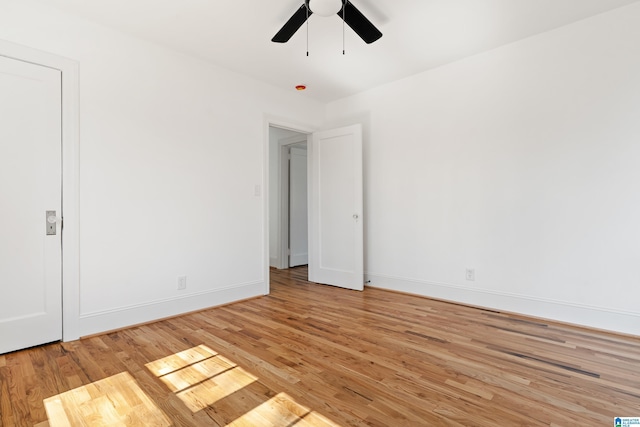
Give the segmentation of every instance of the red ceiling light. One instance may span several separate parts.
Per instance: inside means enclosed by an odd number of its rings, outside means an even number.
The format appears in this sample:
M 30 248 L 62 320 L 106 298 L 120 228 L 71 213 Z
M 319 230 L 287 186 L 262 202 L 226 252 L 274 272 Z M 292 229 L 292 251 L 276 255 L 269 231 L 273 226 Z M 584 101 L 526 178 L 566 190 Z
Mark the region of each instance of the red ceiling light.
M 297 85 L 296 84 L 295 89 L 299 91 L 303 91 L 306 90 L 306 85 Z

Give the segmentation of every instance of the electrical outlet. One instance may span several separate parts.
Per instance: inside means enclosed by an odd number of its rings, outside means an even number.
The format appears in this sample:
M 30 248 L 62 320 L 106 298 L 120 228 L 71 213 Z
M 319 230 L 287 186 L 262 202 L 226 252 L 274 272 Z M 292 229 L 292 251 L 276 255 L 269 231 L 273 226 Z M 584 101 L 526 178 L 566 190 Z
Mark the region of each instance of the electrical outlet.
M 178 276 L 178 283 L 177 288 L 178 290 L 182 290 L 186 289 L 186 284 L 187 276 Z
M 467 268 L 466 271 L 466 280 L 469 281 L 474 281 L 475 279 L 475 270 L 470 268 Z

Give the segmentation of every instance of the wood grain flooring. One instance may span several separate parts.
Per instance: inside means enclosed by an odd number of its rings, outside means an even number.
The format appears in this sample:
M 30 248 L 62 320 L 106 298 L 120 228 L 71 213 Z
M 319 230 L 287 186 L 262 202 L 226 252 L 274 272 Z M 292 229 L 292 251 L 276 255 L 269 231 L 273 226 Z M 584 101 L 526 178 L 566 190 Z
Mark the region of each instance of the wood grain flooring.
M 56 343 L 0 356 L 0 425 L 7 426 L 87 425 L 264 426 L 612 426 L 614 416 L 640 416 L 640 339 L 612 334 L 374 289 L 357 292 L 306 282 L 306 267 L 272 272 L 272 293 L 267 296 L 69 343 Z

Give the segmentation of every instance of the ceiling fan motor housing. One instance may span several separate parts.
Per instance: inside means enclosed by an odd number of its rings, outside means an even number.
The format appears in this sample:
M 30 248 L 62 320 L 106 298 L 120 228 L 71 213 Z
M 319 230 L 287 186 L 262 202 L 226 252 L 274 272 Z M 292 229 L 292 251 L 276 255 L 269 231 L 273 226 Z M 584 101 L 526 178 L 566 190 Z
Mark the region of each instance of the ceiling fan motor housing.
M 315 14 L 322 16 L 328 17 L 337 14 L 342 8 L 343 4 L 343 0 L 307 0 L 307 4 L 310 10 Z

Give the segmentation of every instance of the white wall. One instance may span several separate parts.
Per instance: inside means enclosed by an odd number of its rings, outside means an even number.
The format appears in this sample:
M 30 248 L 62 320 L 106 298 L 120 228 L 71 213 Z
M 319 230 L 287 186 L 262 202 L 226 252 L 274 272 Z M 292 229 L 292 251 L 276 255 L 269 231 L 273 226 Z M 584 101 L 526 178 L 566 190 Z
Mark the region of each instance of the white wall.
M 371 285 L 640 335 L 640 190 L 640 54 L 640 4 L 636 4 L 387 85 L 328 105 L 328 126 L 365 121 L 365 188 L 366 272 Z M 476 281 L 465 281 L 465 268 L 475 268 Z
M 373 285 L 567 321 L 640 335 L 640 285 L 636 266 L 640 264 L 640 192 L 640 143 L 640 57 L 636 51 L 640 33 L 640 5 L 633 5 L 327 105 L 328 126 L 363 122 L 365 142 L 366 269 Z M 74 59 L 80 63 L 80 336 L 260 294 L 265 291 L 264 199 L 253 195 L 257 184 L 265 190 L 265 115 L 322 128 L 323 106 L 206 63 L 63 14 L 31 0 L 2 0 L 0 7 L 0 38 Z M 177 275 L 188 275 L 186 291 L 176 291 Z M 476 268 L 475 282 L 464 281 L 465 267 Z
M 3 0 L 0 4 L 0 39 L 77 60 L 80 68 L 80 295 L 79 332 L 86 335 L 265 293 L 264 197 L 254 195 L 257 184 L 265 195 L 265 116 L 280 117 L 316 126 L 324 111 L 322 105 L 186 56 L 67 15 L 30 0 Z M 178 275 L 187 275 L 187 290 L 176 290 Z

